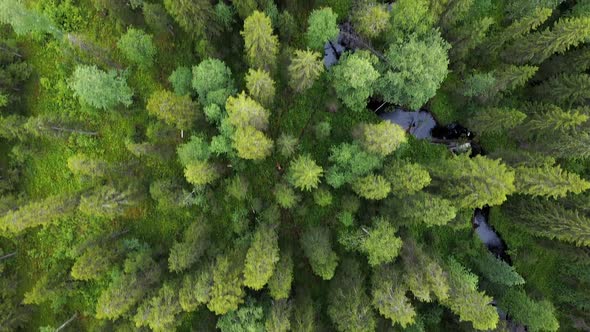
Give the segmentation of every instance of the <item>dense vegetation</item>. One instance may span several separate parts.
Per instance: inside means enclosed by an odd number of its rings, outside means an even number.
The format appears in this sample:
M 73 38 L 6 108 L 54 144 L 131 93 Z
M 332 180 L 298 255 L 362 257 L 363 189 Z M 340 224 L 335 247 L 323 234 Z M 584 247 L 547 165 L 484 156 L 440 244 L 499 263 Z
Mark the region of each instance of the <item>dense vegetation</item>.
M 504 330 L 523 325 L 530 331 L 590 330 L 590 111 L 590 1 L 583 0 L 397 0 L 392 3 L 370 0 L 231 0 L 0 0 L 0 327 L 0 331 L 145 331 L 438 331 Z M 471 129 L 483 154 L 450 152 L 446 145 L 414 138 L 399 125 L 379 119 L 368 105 L 387 101 L 384 111 L 428 109 L 441 124 L 458 123 Z M 509 251 L 502 258 L 489 251 L 472 229 L 473 210 L 489 207 L 489 223 L 501 234 Z M 324 46 L 333 47 L 339 35 L 351 45 L 332 67 L 323 66 Z

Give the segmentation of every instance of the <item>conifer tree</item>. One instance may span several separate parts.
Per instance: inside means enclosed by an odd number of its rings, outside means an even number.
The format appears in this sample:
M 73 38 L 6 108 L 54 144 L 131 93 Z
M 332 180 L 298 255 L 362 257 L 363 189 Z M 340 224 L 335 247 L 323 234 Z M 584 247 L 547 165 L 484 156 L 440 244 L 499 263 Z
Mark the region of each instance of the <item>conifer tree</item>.
M 24 35 L 32 33 L 51 33 L 57 40 L 64 34 L 53 24 L 49 18 L 33 10 L 27 8 L 23 2 L 18 0 L 2 0 L 0 3 L 0 23 L 11 25 L 14 31 L 17 35 Z
M 320 56 L 320 53 L 307 50 L 295 50 L 288 69 L 290 78 L 289 85 L 297 92 L 301 92 L 310 88 L 323 72 L 325 68 Z
M 552 166 L 546 165 L 546 166 L 535 168 L 522 166 L 515 169 L 516 173 L 515 183 L 517 192 L 528 195 L 556 198 L 564 197 L 569 193 L 578 194 L 590 188 L 590 182 L 583 179 L 577 174 L 568 172 L 561 169 L 560 165 Z
M 309 293 L 305 292 L 298 292 L 295 298 L 293 314 L 292 329 L 293 331 L 312 332 L 317 330 L 318 326 L 316 322 L 316 307 Z
M 379 34 L 387 29 L 389 22 L 390 14 L 385 5 L 378 4 L 374 2 L 367 2 L 362 4 L 355 16 L 355 22 L 356 30 L 363 36 L 370 39 L 379 36 Z
M 571 50 L 563 54 L 553 56 L 542 64 L 535 78 L 537 79 L 542 80 L 562 74 L 575 74 L 582 73 L 589 69 L 590 69 L 590 47 L 586 46 Z
M 206 304 L 210 299 L 213 280 L 212 272 L 213 264 L 208 263 L 200 267 L 197 271 L 188 273 L 186 274 L 178 291 L 179 293 L 179 302 L 183 310 L 187 312 L 195 311 L 200 306 Z
M 434 257 L 430 256 L 412 240 L 408 239 L 404 239 L 404 243 L 401 256 L 402 260 L 404 273 L 402 283 L 405 284 L 415 297 L 420 301 L 429 302 L 433 300 L 432 295 L 436 296 L 439 301 L 443 301 L 449 297 L 449 281 L 439 261 Z
M 201 136 L 192 135 L 188 142 L 180 145 L 177 148 L 177 152 L 178 158 L 181 164 L 186 167 L 192 163 L 198 161 L 204 161 L 208 160 L 211 154 L 209 146 L 204 138 Z
M 529 62 L 535 64 L 541 63 L 555 53 L 565 53 L 570 47 L 575 47 L 586 40 L 590 35 L 590 17 L 575 17 L 573 18 L 562 18 L 550 28 L 521 37 L 515 40 L 503 53 L 504 58 L 514 63 L 523 64 Z
M 187 269 L 198 261 L 210 244 L 210 230 L 204 220 L 199 220 L 192 222 L 184 232 L 182 242 L 175 242 L 170 251 L 168 262 L 169 270 L 175 272 L 181 272 Z
M 387 34 L 389 40 L 395 43 L 403 42 L 405 39 L 413 35 L 420 37 L 422 37 L 429 33 L 434 24 L 434 18 L 433 12 L 429 9 L 431 0 L 398 0 L 392 4 L 391 15 L 389 27 Z
M 401 145 L 407 141 L 405 134 L 405 132 L 402 127 L 394 123 L 387 121 L 383 121 L 378 124 L 361 124 L 359 129 L 360 133 L 360 141 L 364 148 L 369 152 L 377 154 L 384 157 L 394 152 Z
M 291 186 L 285 183 L 278 183 L 275 187 L 273 193 L 277 204 L 283 208 L 287 209 L 292 208 L 296 205 L 299 200 L 299 198 L 294 191 Z
M 401 198 L 415 194 L 430 184 L 431 178 L 426 168 L 418 164 L 403 162 L 392 162 L 385 168 L 384 177 L 390 182 L 392 190 L 392 194 Z
M 228 115 L 229 122 L 236 127 L 244 127 L 251 126 L 259 130 L 265 130 L 268 125 L 269 112 L 257 102 L 242 92 L 237 97 L 229 96 L 225 105 Z
M 278 52 L 278 37 L 273 35 L 272 26 L 270 18 L 260 11 L 255 11 L 247 17 L 244 22 L 244 30 L 240 32 L 244 38 L 246 58 L 250 65 L 254 68 L 269 71 L 276 65 L 276 59 Z
M 267 71 L 250 69 L 247 74 L 245 78 L 246 83 L 246 87 L 250 95 L 256 100 L 263 105 L 270 106 L 274 100 L 275 94 L 275 83 Z
M 532 13 L 519 19 L 514 21 L 507 27 L 492 38 L 485 46 L 496 52 L 507 42 L 515 38 L 520 37 L 537 28 L 550 17 L 552 10 L 551 8 L 541 7 L 536 7 Z
M 108 164 L 104 161 L 99 159 L 93 159 L 83 154 L 80 153 L 69 157 L 67 161 L 67 166 L 70 171 L 75 175 L 79 176 L 83 176 L 93 178 L 101 178 L 105 176 L 108 172 L 109 168 Z
M 242 249 L 238 247 L 228 253 L 217 256 L 215 264 L 212 271 L 212 286 L 210 292 L 210 299 L 207 305 L 208 309 L 214 312 L 218 315 L 223 315 L 230 311 L 236 310 L 243 301 L 245 295 L 243 287 L 243 271 L 245 254 Z
M 206 0 L 165 0 L 164 3 L 165 9 L 184 30 L 195 38 L 203 38 L 206 31 L 216 31 L 215 21 L 212 19 L 214 14 L 212 4 Z
M 501 108 L 489 107 L 477 111 L 474 116 L 470 118 L 468 124 L 470 129 L 471 129 L 478 133 L 485 134 L 487 133 L 492 134 L 501 133 L 520 125 L 525 119 L 527 115 L 515 109 L 509 108 Z
M 490 281 L 500 285 L 509 286 L 516 286 L 524 284 L 525 280 L 516 272 L 515 268 L 504 261 L 496 257 L 488 251 L 484 251 L 477 259 L 474 259 L 478 269 L 480 270 L 484 277 Z
M 324 207 L 328 206 L 332 203 L 333 197 L 331 193 L 327 188 L 323 187 L 322 187 L 315 191 L 313 195 L 314 201 L 318 206 Z
M 391 190 L 391 185 L 384 177 L 380 175 L 371 174 L 357 179 L 352 183 L 352 189 L 360 196 L 367 199 L 374 200 L 379 200 L 383 199 L 387 197 Z
M 190 68 L 185 66 L 179 66 L 174 70 L 168 78 L 168 80 L 172 86 L 175 93 L 180 96 L 184 95 L 191 94 L 192 72 Z
M 82 213 L 93 216 L 107 218 L 112 218 L 123 215 L 127 209 L 138 204 L 140 197 L 138 193 L 135 189 L 131 188 L 121 191 L 109 185 L 105 185 L 97 188 L 81 197 L 80 202 L 79 209 Z
M 331 247 L 330 232 L 326 228 L 319 226 L 314 227 L 310 227 L 305 230 L 300 240 L 303 251 L 308 259 L 314 273 L 325 280 L 330 280 L 334 275 L 335 270 L 338 264 L 338 257 Z
M 299 141 L 298 138 L 293 136 L 289 134 L 282 133 L 279 137 L 277 141 L 277 145 L 279 153 L 284 157 L 289 157 L 295 153 Z
M 179 129 L 189 129 L 194 126 L 194 123 L 200 118 L 201 114 L 196 103 L 194 103 L 188 95 L 179 96 L 172 92 L 165 90 L 161 90 L 153 93 L 148 100 L 146 107 L 148 113 L 162 120 L 167 124 L 176 126 Z
M 283 249 L 281 252 L 275 271 L 268 282 L 268 286 L 271 297 L 275 300 L 281 300 L 288 299 L 290 294 L 293 280 L 293 273 L 294 265 L 291 251 Z
M 88 248 L 77 258 L 71 270 L 71 277 L 77 280 L 97 280 L 112 268 L 114 262 L 117 257 L 117 252 L 112 248 L 106 248 L 96 245 Z
M 330 287 L 328 293 L 328 307 L 327 312 L 337 330 L 342 332 L 351 331 L 374 331 L 376 327 L 376 322 L 373 310 L 370 305 L 370 299 L 364 288 L 364 276 L 358 262 L 351 259 L 347 259 L 341 264 L 335 277 L 330 283 Z
M 504 296 L 500 299 L 499 304 L 502 309 L 506 310 L 509 315 L 517 322 L 527 326 L 530 331 L 557 331 L 560 326 L 554 312 L 555 310 L 553 306 L 547 301 L 535 301 L 530 298 L 521 290 L 509 289 Z
M 368 174 L 372 171 L 381 167 L 382 161 L 380 157 L 365 151 L 357 144 L 342 143 L 331 148 L 329 159 L 333 164 L 326 172 L 326 182 L 331 186 L 335 188 L 339 188 L 346 183 L 350 183 L 360 177 Z
M 296 160 L 292 161 L 289 167 L 287 176 L 290 183 L 295 187 L 303 191 L 310 191 L 318 187 L 323 171 L 322 167 L 317 165 L 315 161 L 308 155 L 300 155 Z
M 565 111 L 558 107 L 553 105 L 548 105 L 542 110 L 540 110 L 534 113 L 521 127 L 524 132 L 521 136 L 528 136 L 531 138 L 536 138 L 542 141 L 546 141 L 548 139 L 554 139 L 560 136 L 559 134 L 572 133 L 577 133 L 589 119 L 589 115 L 582 109 L 578 109 L 567 111 Z M 556 133 L 548 136 L 547 138 L 547 133 Z
M 435 226 L 445 225 L 455 218 L 458 211 L 449 200 L 430 194 L 422 192 L 419 192 L 413 195 L 408 196 L 401 202 L 396 204 L 400 206 L 395 209 L 400 221 L 409 224 L 423 224 L 428 227 Z
M 535 87 L 534 92 L 540 99 L 568 106 L 575 105 L 586 105 L 587 101 L 590 100 L 590 75 L 586 74 L 563 74 L 549 79 L 539 86 Z
M 216 59 L 209 58 L 204 60 L 192 69 L 193 73 L 192 80 L 192 86 L 195 90 L 199 98 L 199 102 L 204 106 L 208 106 L 214 104 L 221 106 L 225 105 L 227 98 L 235 92 L 234 83 L 231 70 L 227 67 L 223 61 Z
M 48 224 L 62 217 L 67 216 L 73 213 L 78 205 L 79 199 L 78 195 L 57 195 L 55 196 L 50 196 L 42 200 L 29 203 L 25 205 L 21 205 L 16 209 L 10 210 L 0 218 L 0 229 L 9 234 L 18 234 L 29 228 L 38 226 Z
M 368 258 L 369 265 L 374 266 L 392 262 L 398 255 L 402 246 L 402 240 L 396 236 L 396 229 L 386 218 L 375 218 L 372 223 L 373 225 L 368 229 L 361 227 L 366 236 L 364 236 L 360 247 L 360 251 L 366 254 Z
M 21 140 L 26 137 L 26 130 L 23 125 L 27 122 L 26 118 L 19 115 L 9 115 L 0 117 L 0 137 L 10 140 L 14 139 Z
M 237 155 L 241 158 L 251 160 L 255 160 L 264 159 L 272 153 L 273 141 L 262 132 L 250 126 L 247 126 L 242 128 L 238 128 L 232 138 L 232 147 L 237 151 Z
M 389 265 L 380 265 L 372 276 L 372 304 L 378 312 L 386 318 L 391 320 L 393 325 L 400 324 L 403 328 L 414 323 L 416 316 L 416 312 L 410 301 L 406 295 L 408 289 L 401 279 L 399 272 Z
M 286 332 L 291 330 L 290 318 L 292 314 L 293 308 L 291 303 L 286 300 L 274 300 L 271 305 L 270 312 L 267 318 L 265 323 L 265 327 L 266 331 L 281 332 Z
M 360 112 L 364 110 L 368 99 L 373 93 L 375 81 L 379 78 L 379 72 L 372 67 L 377 62 L 376 58 L 369 53 L 365 52 L 356 52 L 351 54 L 347 53 L 341 57 L 337 65 L 331 68 L 330 79 L 336 91 L 337 96 L 341 99 L 344 104 L 354 111 Z
M 310 49 L 318 51 L 323 49 L 325 43 L 332 40 L 335 40 L 339 33 L 339 29 L 337 25 L 337 14 L 333 12 L 331 8 L 327 7 L 325 8 L 313 10 L 308 18 L 308 27 L 305 35 L 307 43 L 307 45 Z
M 184 174 L 187 181 L 192 184 L 196 186 L 201 186 L 210 184 L 217 180 L 221 175 L 219 171 L 215 165 L 207 161 L 203 160 L 197 160 L 189 163 L 184 170 Z
M 133 318 L 136 327 L 148 326 L 155 331 L 169 331 L 175 329 L 181 322 L 176 318 L 182 311 L 179 301 L 178 291 L 176 291 L 177 285 L 174 283 L 165 283 L 158 291 L 156 295 L 146 300 L 138 307 L 137 312 Z
M 244 270 L 244 285 L 255 290 L 260 290 L 265 286 L 275 271 L 275 266 L 279 260 L 279 256 L 278 237 L 273 225 L 260 224 L 254 234 L 251 245 L 247 252 Z

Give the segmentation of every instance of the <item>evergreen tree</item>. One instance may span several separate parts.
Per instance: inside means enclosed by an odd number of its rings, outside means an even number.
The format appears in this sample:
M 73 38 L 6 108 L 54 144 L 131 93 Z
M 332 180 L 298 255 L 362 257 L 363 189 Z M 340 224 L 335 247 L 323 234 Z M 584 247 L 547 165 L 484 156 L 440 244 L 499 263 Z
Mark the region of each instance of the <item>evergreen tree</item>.
M 577 17 L 573 18 L 562 18 L 554 24 L 552 28 L 548 28 L 540 32 L 536 32 L 516 39 L 503 53 L 504 58 L 512 62 L 522 64 L 529 62 L 535 64 L 541 63 L 555 53 L 565 53 L 570 47 L 575 47 L 586 40 L 590 35 L 590 17 Z
M 330 280 L 334 275 L 334 273 L 338 264 L 338 257 L 331 247 L 330 232 L 326 228 L 319 226 L 307 228 L 300 239 L 301 245 L 306 257 L 307 257 L 314 273 L 325 280 Z
M 318 206 L 324 207 L 328 206 L 333 203 L 332 202 L 333 198 L 331 192 L 326 188 L 322 187 L 315 191 L 313 195 L 314 201 Z
M 168 262 L 169 270 L 175 272 L 181 272 L 187 269 L 196 263 L 203 254 L 210 244 L 210 230 L 206 223 L 202 220 L 197 220 L 189 225 L 187 229 L 184 232 L 182 242 L 175 242 L 170 251 Z
M 515 109 L 509 108 L 499 108 L 492 107 L 479 110 L 474 116 L 470 118 L 468 124 L 470 129 L 482 134 L 495 134 L 504 132 L 517 126 L 525 120 L 526 116 L 527 115 Z
M 294 191 L 291 186 L 285 183 L 278 183 L 275 187 L 273 191 L 276 202 L 283 208 L 288 209 L 292 208 L 296 205 L 299 200 L 299 198 Z
M 401 198 L 412 195 L 422 190 L 422 189 L 430 184 L 431 178 L 427 170 L 422 166 L 418 164 L 403 162 L 392 162 L 385 168 L 384 176 L 391 184 L 392 193 L 397 197 Z
M 512 22 L 510 25 L 493 37 L 491 39 L 485 46 L 496 52 L 507 42 L 515 38 L 521 37 L 530 31 L 536 29 L 551 16 L 552 11 L 550 8 L 542 7 L 538 7 L 530 14 Z
M 408 239 L 404 239 L 404 243 L 401 256 L 404 270 L 403 279 L 402 283 L 407 286 L 412 293 L 418 300 L 431 303 L 433 294 L 440 301 L 446 300 L 449 296 L 449 281 L 439 261 L 434 257 L 430 256 L 412 240 Z
M 354 111 L 360 112 L 365 109 L 368 97 L 372 95 L 375 82 L 379 77 L 379 73 L 375 70 L 373 66 L 377 61 L 375 57 L 366 52 L 356 52 L 351 54 L 347 53 L 341 57 L 338 64 L 331 69 L 330 79 L 337 94 L 344 104 Z
M 172 86 L 175 93 L 180 96 L 187 95 L 191 93 L 192 72 L 190 68 L 183 66 L 179 66 L 174 70 L 168 78 L 168 80 Z
M 291 330 L 290 318 L 292 314 L 293 308 L 290 302 L 286 300 L 276 300 L 272 302 L 272 303 L 269 315 L 265 323 L 265 327 L 266 331 L 281 332 L 286 332 Z
M 213 18 L 214 13 L 212 3 L 206 0 L 164 0 L 164 5 L 166 10 L 171 15 L 181 28 L 191 35 L 196 38 L 202 38 L 206 31 L 213 32 L 217 31 Z
M 180 145 L 177 148 L 177 154 L 181 164 L 186 167 L 192 163 L 198 161 L 205 161 L 209 159 L 211 152 L 209 146 L 203 137 L 199 136 L 191 136 L 188 142 Z
M 563 197 L 570 193 L 578 194 L 590 188 L 590 182 L 583 179 L 577 174 L 563 171 L 559 165 L 553 166 L 546 165 L 538 168 L 526 167 L 522 166 L 515 169 L 516 173 L 515 183 L 517 192 L 533 196 L 539 196 L 555 198 Z
M 126 106 L 130 106 L 132 102 L 132 97 L 133 93 L 131 89 L 127 84 L 125 78 L 112 70 L 108 72 L 103 71 L 94 66 L 78 65 L 70 79 L 69 86 L 74 92 L 74 96 L 80 99 L 80 101 L 93 107 L 105 110 L 113 108 L 120 103 Z
M 276 63 L 276 59 L 278 52 L 278 37 L 272 34 L 272 26 L 270 18 L 260 11 L 255 11 L 244 20 L 244 30 L 240 32 L 244 38 L 246 58 L 250 65 L 254 68 L 269 71 L 275 67 Z
M 235 8 L 240 18 L 245 19 L 251 15 L 258 7 L 256 1 L 257 0 L 231 0 L 232 4 Z
M 141 30 L 132 28 L 131 28 L 117 41 L 117 47 L 129 61 L 143 67 L 150 67 L 153 63 L 156 52 L 156 49 L 152 40 L 152 37 Z
M 58 219 L 72 214 L 75 210 L 78 204 L 79 199 L 77 195 L 57 195 L 55 196 L 50 196 L 42 200 L 21 205 L 16 209 L 11 210 L 0 217 L 0 229 L 9 234 L 17 234 L 22 232 L 26 229 L 48 224 Z
M 184 172 L 185 177 L 188 182 L 196 186 L 201 186 L 210 184 L 217 180 L 221 175 L 219 171 L 215 165 L 207 161 L 203 160 L 197 160 L 192 162 L 191 162 L 185 167 Z
M 26 137 L 26 131 L 24 127 L 25 121 L 26 123 L 26 118 L 19 115 L 9 115 L 0 117 L 0 137 L 10 140 L 14 139 L 21 140 Z
M 181 322 L 176 318 L 182 311 L 179 301 L 178 293 L 176 290 L 177 285 L 173 283 L 165 283 L 159 290 L 157 294 L 149 299 L 147 299 L 138 307 L 137 312 L 133 318 L 136 327 L 148 326 L 155 331 L 169 331 L 174 329 Z
M 443 40 L 439 34 L 433 32 L 423 39 L 418 39 L 412 35 L 406 43 L 392 44 L 386 52 L 387 61 L 384 65 L 381 76 L 376 83 L 377 91 L 382 95 L 384 100 L 395 104 L 407 106 L 412 109 L 416 109 L 424 105 L 434 95 L 447 74 L 449 62 L 447 52 L 450 46 Z
M 316 308 L 313 301 L 311 297 L 308 293 L 301 292 L 296 295 L 294 303 L 292 326 L 292 331 L 312 332 L 317 330 L 318 325 L 316 322 Z
M 408 289 L 403 283 L 398 272 L 391 266 L 383 265 L 378 267 L 372 278 L 372 304 L 378 312 L 386 318 L 390 319 L 393 325 L 400 324 L 403 328 L 414 323 L 416 316 L 416 312 L 410 301 L 406 296 Z
M 432 12 L 429 12 L 430 0 L 400 0 L 393 3 L 391 7 L 391 15 L 389 27 L 387 34 L 389 40 L 395 43 L 403 42 L 408 37 L 414 35 L 421 37 L 428 34 L 434 24 L 434 16 Z
M 294 55 L 291 59 L 291 62 L 288 68 L 290 78 L 289 85 L 297 92 L 301 92 L 310 88 L 324 71 L 324 66 L 319 53 L 308 50 L 294 50 Z
M 284 157 L 289 157 L 295 153 L 299 141 L 298 138 L 288 134 L 282 133 L 280 137 L 278 138 L 277 142 L 277 146 L 279 150 L 279 153 Z
M 352 187 L 353 191 L 357 193 L 361 197 L 372 200 L 379 200 L 383 199 L 387 197 L 391 190 L 391 185 L 383 176 L 371 174 L 366 176 L 359 178 L 352 182 Z
M 243 287 L 244 253 L 239 247 L 230 252 L 217 257 L 212 273 L 212 287 L 210 293 L 210 299 L 207 305 L 208 309 L 214 312 L 218 315 L 222 315 L 237 309 L 242 302 L 245 295 Z
M 402 201 L 396 204 L 395 212 L 396 210 L 400 221 L 410 224 L 423 224 L 428 227 L 445 225 L 455 218 L 458 211 L 449 200 L 430 194 L 422 192 L 419 192 L 415 194 L 407 197 Z
M 200 267 L 196 272 L 188 273 L 186 274 L 178 291 L 179 295 L 179 302 L 183 310 L 187 312 L 195 311 L 200 306 L 206 304 L 210 299 L 213 280 L 212 272 L 213 264 L 207 264 Z
M 362 4 L 355 16 L 355 22 L 356 30 L 363 36 L 370 39 L 379 36 L 379 34 L 386 30 L 389 24 L 390 14 L 386 6 L 372 2 L 369 2 Z
M 271 297 L 275 300 L 284 300 L 288 299 L 290 294 L 293 280 L 293 273 L 294 265 L 291 250 L 281 250 L 281 254 L 275 270 L 268 282 L 268 286 Z
M 121 191 L 109 185 L 105 185 L 99 187 L 88 193 L 81 196 L 80 203 L 78 208 L 82 213 L 93 216 L 107 218 L 113 218 L 125 214 L 126 210 L 138 204 L 140 197 L 138 193 L 135 189 L 131 188 Z
M 263 308 L 255 303 L 255 301 L 248 299 L 245 305 L 243 305 L 236 310 L 228 312 L 218 319 L 216 327 L 223 332 L 254 331 L 259 332 L 264 331 L 264 313 Z
M 106 248 L 95 245 L 88 248 L 77 258 L 71 270 L 71 277 L 77 280 L 97 280 L 112 268 L 115 260 L 119 254 L 112 248 Z
M 199 100 L 202 105 L 207 106 L 212 104 L 216 104 L 221 106 L 225 105 L 226 101 L 230 95 L 235 93 L 234 83 L 231 71 L 222 60 L 208 58 L 208 59 L 204 60 L 192 69 L 193 71 L 192 86 L 198 94 Z
M 273 146 L 273 141 L 267 137 L 264 133 L 250 126 L 247 126 L 242 128 L 238 128 L 232 138 L 232 147 L 236 150 L 239 157 L 244 159 L 253 160 L 265 159 L 267 157 L 271 154 Z
M 590 69 L 590 47 L 586 46 L 573 50 L 571 50 L 563 54 L 553 56 L 542 64 L 535 78 L 541 80 L 542 80 L 562 74 L 575 74 L 582 73 Z
M 360 246 L 360 250 L 368 256 L 368 261 L 371 266 L 375 266 L 386 263 L 392 262 L 398 255 L 402 246 L 402 240 L 396 236 L 396 228 L 391 224 L 389 220 L 382 218 L 375 218 L 372 223 L 373 224 L 369 229 L 361 228 L 366 235 L 364 237 Z
M 265 130 L 268 125 L 269 112 L 257 102 L 242 92 L 236 97 L 230 96 L 225 103 L 229 121 L 234 127 L 244 127 L 251 126 L 259 130 Z
M 290 183 L 297 188 L 304 191 L 310 191 L 318 187 L 323 171 L 322 167 L 317 165 L 315 161 L 308 155 L 300 155 L 297 159 L 292 162 L 289 167 L 287 176 Z
M 328 314 L 338 331 L 374 331 L 376 326 L 376 322 L 374 314 L 370 304 L 370 298 L 366 293 L 364 287 L 364 276 L 358 263 L 351 259 L 347 259 L 341 264 L 335 277 L 330 283 L 330 287 L 328 293 Z
M 109 169 L 109 165 L 105 161 L 98 159 L 93 159 L 83 154 L 80 153 L 69 157 L 67 161 L 67 166 L 70 171 L 75 175 L 79 176 L 83 176 L 91 178 L 101 178 L 105 177 L 108 173 Z
M 547 301 L 535 301 L 531 299 L 521 290 L 517 290 L 509 289 L 501 299 L 499 304 L 501 308 L 507 311 L 507 312 L 515 321 L 524 325 L 531 331 L 557 331 L 560 326 L 558 321 L 554 314 L 555 308 Z
M 323 49 L 325 43 L 336 39 L 339 33 L 339 29 L 337 23 L 337 14 L 334 13 L 331 8 L 327 7 L 328 8 L 317 9 L 311 12 L 310 16 L 308 18 L 308 27 L 305 35 L 308 47 L 314 51 L 318 51 Z
M 254 234 L 251 245 L 247 252 L 244 270 L 244 285 L 255 290 L 261 290 L 267 283 L 275 271 L 275 267 L 279 259 L 278 237 L 273 225 L 260 224 Z
M 534 89 L 536 96 L 543 100 L 555 102 L 555 103 L 569 106 L 574 105 L 586 105 L 587 101 L 590 100 L 590 75 L 586 74 L 563 74 L 549 79 Z
M 360 141 L 364 148 L 369 152 L 377 154 L 384 157 L 394 152 L 401 145 L 407 141 L 405 134 L 405 132 L 402 127 L 394 123 L 387 121 L 383 121 L 377 124 L 361 124 L 359 129 L 360 133 Z
M 151 28 L 155 32 L 160 33 L 164 33 L 172 23 L 171 19 L 167 12 L 162 4 L 158 3 L 153 3 L 143 2 L 142 7 L 142 12 L 147 26 Z
M 365 151 L 357 144 L 342 143 L 331 148 L 329 159 L 334 165 L 329 168 L 326 173 L 326 181 L 331 187 L 338 188 L 347 183 L 351 183 L 359 177 L 364 176 L 381 167 L 382 161 L 380 157 L 369 153 Z
M 162 120 L 169 125 L 174 125 L 180 129 L 190 129 L 201 116 L 196 103 L 194 103 L 188 95 L 179 96 L 176 94 L 166 90 L 161 90 L 153 93 L 148 100 L 146 107 L 148 113 Z
M 268 72 L 258 69 L 259 70 L 250 69 L 247 74 L 245 78 L 246 83 L 246 87 L 249 93 L 252 97 L 263 105 L 271 106 L 275 96 L 275 83 L 270 76 Z
M 514 286 L 523 285 L 526 281 L 516 272 L 515 268 L 504 261 L 496 257 L 488 251 L 485 251 L 474 260 L 475 263 L 485 278 L 486 278 L 490 281 L 500 285 L 509 286 L 509 287 Z

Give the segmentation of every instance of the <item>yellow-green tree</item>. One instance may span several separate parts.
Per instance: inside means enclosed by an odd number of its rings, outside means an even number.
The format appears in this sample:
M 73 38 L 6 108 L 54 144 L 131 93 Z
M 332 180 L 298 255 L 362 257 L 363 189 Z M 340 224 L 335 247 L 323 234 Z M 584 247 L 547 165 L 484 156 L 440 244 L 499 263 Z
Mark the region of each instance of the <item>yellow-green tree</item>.
M 269 71 L 275 67 L 278 50 L 278 37 L 273 35 L 271 19 L 260 11 L 254 11 L 251 15 L 246 18 L 244 22 L 244 28 L 241 34 L 244 38 L 246 58 L 251 67 L 259 69 L 263 69 Z

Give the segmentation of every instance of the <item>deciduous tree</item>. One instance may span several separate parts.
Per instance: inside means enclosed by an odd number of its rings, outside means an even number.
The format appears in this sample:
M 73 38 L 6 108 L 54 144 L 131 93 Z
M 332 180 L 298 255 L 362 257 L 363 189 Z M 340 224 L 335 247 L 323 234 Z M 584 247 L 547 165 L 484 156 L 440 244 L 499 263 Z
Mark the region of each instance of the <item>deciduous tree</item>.
M 279 255 L 278 236 L 274 225 L 260 224 L 254 234 L 250 247 L 247 252 L 244 269 L 244 285 L 255 290 L 260 290 L 265 286 L 275 271 L 275 267 L 279 259 Z
M 235 92 L 234 83 L 232 76 L 231 70 L 227 67 L 223 61 L 216 59 L 209 58 L 209 59 L 204 60 L 192 69 L 193 71 L 192 85 L 198 95 L 200 103 L 204 106 L 208 106 L 214 104 L 221 106 L 225 105 L 227 98 Z
M 131 89 L 127 84 L 125 78 L 113 70 L 106 72 L 99 69 L 95 66 L 79 65 L 76 68 L 69 82 L 69 86 L 74 92 L 74 96 L 80 99 L 80 101 L 93 107 L 105 110 L 110 109 L 119 104 L 126 106 L 130 106 L 132 102 L 132 97 L 133 93 Z
M 262 132 L 250 126 L 247 126 L 242 128 L 238 128 L 232 138 L 232 147 L 236 150 L 239 157 L 245 159 L 254 160 L 258 160 L 266 158 L 272 153 L 273 141 Z
M 359 112 L 365 109 L 367 100 L 373 93 L 374 85 L 379 77 L 379 72 L 373 66 L 376 62 L 376 58 L 369 53 L 365 52 L 356 52 L 351 54 L 347 53 L 341 57 L 338 64 L 331 69 L 330 78 L 332 84 L 336 91 L 336 93 L 343 103 L 351 109 Z
M 172 92 L 165 90 L 161 90 L 153 93 L 149 99 L 146 108 L 150 114 L 162 120 L 166 123 L 175 126 L 180 129 L 190 129 L 201 116 L 197 104 L 192 101 L 189 95 L 180 96 Z
M 384 157 L 392 153 L 404 143 L 408 140 L 405 135 L 405 132 L 402 127 L 394 123 L 387 121 L 382 121 L 377 124 L 360 124 L 359 129 L 360 135 L 359 139 L 364 148 L 369 152 L 374 153 L 383 157 Z
M 152 37 L 141 30 L 133 28 L 129 28 L 125 34 L 118 40 L 117 45 L 118 48 L 129 61 L 137 65 L 144 67 L 149 67 L 153 65 L 156 48 L 153 42 Z
M 337 14 L 334 13 L 331 8 L 328 7 L 312 11 L 308 19 L 308 27 L 305 35 L 307 43 L 307 45 L 310 49 L 319 51 L 323 49 L 325 43 L 332 40 L 335 40 L 339 33 L 339 29 L 337 23 Z
M 245 78 L 246 83 L 246 87 L 250 95 L 256 100 L 263 105 L 271 106 L 275 96 L 275 83 L 268 72 L 260 69 L 250 69 L 247 74 Z

